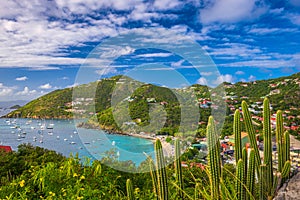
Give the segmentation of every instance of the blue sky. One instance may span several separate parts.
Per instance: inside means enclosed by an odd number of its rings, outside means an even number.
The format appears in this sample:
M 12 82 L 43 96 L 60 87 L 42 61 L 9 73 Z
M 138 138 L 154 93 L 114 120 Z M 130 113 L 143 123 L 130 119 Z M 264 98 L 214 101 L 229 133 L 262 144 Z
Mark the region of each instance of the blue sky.
M 152 83 L 177 87 L 195 83 L 206 84 L 215 84 L 225 81 L 234 83 L 240 81 L 251 81 L 278 77 L 295 73 L 300 71 L 300 0 L 281 1 L 277 0 L 189 0 L 185 1 L 175 0 L 154 0 L 150 1 L 130 0 L 78 0 L 74 1 L 52 0 L 1 1 L 0 14 L 0 101 L 17 100 L 30 100 L 54 90 L 67 87 L 81 83 L 79 73 L 91 73 L 81 82 L 86 82 L 119 74 L 126 74 Z M 177 54 L 175 48 L 180 48 L 186 37 L 195 42 L 202 48 L 190 50 L 201 55 L 201 59 L 211 58 L 214 65 L 211 69 L 206 61 L 207 69 L 199 69 L 192 62 Z M 97 50 L 105 51 L 102 42 L 115 38 L 114 43 L 115 52 L 110 52 L 111 62 L 105 62 L 100 60 Z M 117 39 L 121 35 L 137 35 L 145 37 L 142 43 L 148 38 L 148 42 L 144 49 L 140 46 L 136 46 Z M 183 76 L 186 80 L 176 84 L 177 77 Z M 156 44 L 156 48 L 149 48 L 150 43 Z M 78 70 L 88 65 L 89 70 Z M 87 57 L 91 58 L 91 63 L 87 62 Z M 162 42 L 164 48 L 159 48 Z M 213 79 L 208 77 L 213 75 Z

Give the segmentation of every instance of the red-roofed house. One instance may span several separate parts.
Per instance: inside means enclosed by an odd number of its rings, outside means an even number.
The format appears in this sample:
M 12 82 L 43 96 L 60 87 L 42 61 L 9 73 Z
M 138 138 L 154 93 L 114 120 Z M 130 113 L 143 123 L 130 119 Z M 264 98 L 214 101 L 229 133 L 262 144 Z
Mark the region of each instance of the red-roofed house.
M 6 146 L 0 145 L 0 151 L 3 150 L 6 152 L 12 152 L 12 148 L 10 146 Z

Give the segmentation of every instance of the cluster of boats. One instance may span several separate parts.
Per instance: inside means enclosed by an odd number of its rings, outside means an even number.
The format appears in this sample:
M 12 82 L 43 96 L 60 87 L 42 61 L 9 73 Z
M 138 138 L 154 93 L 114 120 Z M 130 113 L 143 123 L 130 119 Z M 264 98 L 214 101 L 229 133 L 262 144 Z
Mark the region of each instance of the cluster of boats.
M 45 142 L 44 141 L 44 134 L 46 133 L 50 136 L 54 135 L 53 134 L 53 130 L 55 125 L 54 123 L 49 123 L 47 124 L 45 120 L 37 121 L 35 121 L 29 120 L 22 124 L 20 122 L 19 124 L 17 119 L 5 119 L 6 125 L 10 126 L 11 132 L 12 134 L 16 134 L 17 136 L 17 141 L 22 141 L 27 136 L 27 132 L 31 132 L 37 130 L 37 132 L 39 136 L 33 136 L 31 141 L 35 142 L 39 141 L 41 143 Z M 58 134 L 55 139 L 60 140 L 60 136 Z M 75 144 L 77 143 L 73 141 L 69 143 L 71 144 Z M 64 141 L 68 141 L 68 139 L 64 137 Z M 77 134 L 77 131 L 74 131 L 73 134 Z M 70 137 L 73 138 L 72 134 Z

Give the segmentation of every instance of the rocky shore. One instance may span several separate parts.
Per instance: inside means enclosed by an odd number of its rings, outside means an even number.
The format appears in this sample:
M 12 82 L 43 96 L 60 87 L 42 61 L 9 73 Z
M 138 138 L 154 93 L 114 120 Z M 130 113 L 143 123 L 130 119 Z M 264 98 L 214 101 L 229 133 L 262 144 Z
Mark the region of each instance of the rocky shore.
M 277 196 L 273 199 L 276 200 L 300 200 L 300 172 L 297 173 L 297 174 L 292 177 L 289 181 L 282 186 L 278 192 Z

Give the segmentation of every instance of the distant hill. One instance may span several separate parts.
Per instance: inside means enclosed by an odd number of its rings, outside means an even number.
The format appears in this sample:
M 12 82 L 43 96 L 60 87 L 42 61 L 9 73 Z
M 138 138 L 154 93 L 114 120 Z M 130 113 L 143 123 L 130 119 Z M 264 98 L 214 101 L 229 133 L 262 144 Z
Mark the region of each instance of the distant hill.
M 202 135 L 205 134 L 205 124 L 213 106 L 214 106 L 211 97 L 218 90 L 225 88 L 225 93 L 223 99 L 227 104 L 227 117 L 225 123 L 226 130 L 223 134 L 227 135 L 232 133 L 232 127 L 226 125 L 226 121 L 230 122 L 233 111 L 239 107 L 242 100 L 247 101 L 250 105 L 254 102 L 258 103 L 262 101 L 265 96 L 269 97 L 273 108 L 284 110 L 291 109 L 299 116 L 300 88 L 300 72 L 290 76 L 267 80 L 263 80 L 251 82 L 224 83 L 213 89 L 206 86 L 196 84 L 188 87 L 172 91 L 167 88 L 150 84 L 145 84 L 123 76 L 116 76 L 87 84 L 82 85 L 72 88 L 68 88 L 54 91 L 30 102 L 14 111 L 6 115 L 6 117 L 47 118 L 59 118 L 86 117 L 90 118 L 89 122 L 86 126 L 98 127 L 113 131 L 118 131 L 121 129 L 114 120 L 113 113 L 117 116 L 118 120 L 124 122 L 132 122 L 142 127 L 149 125 L 151 118 L 148 111 L 153 108 L 153 103 L 160 104 L 164 108 L 166 116 L 166 122 L 160 132 L 171 134 L 178 131 L 181 119 L 187 120 L 192 120 L 193 116 L 185 116 L 181 118 L 180 113 L 181 106 L 178 98 L 183 98 L 191 99 L 190 103 L 190 109 L 195 109 L 195 105 L 200 108 L 199 129 Z M 163 118 L 162 111 L 156 110 L 153 114 L 152 119 L 158 119 Z M 122 103 L 112 106 L 112 98 L 118 102 L 128 102 L 125 104 Z M 127 112 L 127 105 L 129 105 L 129 119 L 121 111 Z M 116 95 L 112 93 L 117 87 L 119 90 Z M 190 98 L 190 91 L 193 91 L 192 98 Z M 180 95 L 178 96 L 174 95 L 174 91 Z M 149 132 L 153 131 L 150 126 Z M 74 93 L 76 97 L 71 97 Z M 126 95 L 131 93 L 131 96 Z
M 0 101 L 0 108 L 9 108 L 15 105 L 19 105 L 22 106 L 26 104 L 27 103 L 29 102 L 27 101 L 19 100 L 17 101 Z
M 88 104 L 92 105 L 95 100 L 96 112 L 99 112 L 106 109 L 110 106 L 110 96 L 112 92 L 113 88 L 115 84 L 121 76 L 116 76 L 111 78 L 74 87 L 75 88 L 69 88 L 58 90 L 53 91 L 30 102 L 18 109 L 6 115 L 5 117 L 11 117 L 34 118 L 73 118 L 73 112 L 76 112 L 73 107 L 79 107 L 82 105 L 75 105 L 72 97 L 74 89 L 77 95 L 75 96 L 79 99 L 83 99 L 88 101 L 84 102 L 86 111 L 80 114 L 86 114 L 93 110 Z M 80 108 L 76 109 L 79 110 Z M 93 97 L 93 99 L 90 98 Z
M 17 100 L 19 101 L 6 101 L 0 102 L 0 116 L 6 115 L 7 114 L 19 108 L 27 103 L 27 101 Z
M 263 97 L 268 97 L 272 105 L 275 109 L 279 109 L 284 110 L 293 107 L 299 108 L 300 96 L 300 73 L 297 73 L 290 76 L 283 77 L 272 79 L 266 80 L 262 80 L 250 82 L 240 82 L 233 84 L 228 83 L 224 83 L 224 87 L 226 88 L 226 92 L 228 96 L 236 96 L 243 99 L 247 100 L 248 98 L 248 102 L 261 101 Z
M 8 109 L 18 109 L 22 107 L 19 105 L 15 105 L 13 106 L 12 106 Z

